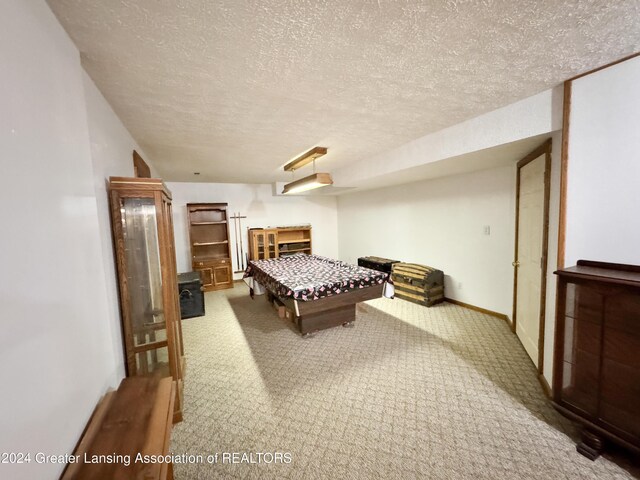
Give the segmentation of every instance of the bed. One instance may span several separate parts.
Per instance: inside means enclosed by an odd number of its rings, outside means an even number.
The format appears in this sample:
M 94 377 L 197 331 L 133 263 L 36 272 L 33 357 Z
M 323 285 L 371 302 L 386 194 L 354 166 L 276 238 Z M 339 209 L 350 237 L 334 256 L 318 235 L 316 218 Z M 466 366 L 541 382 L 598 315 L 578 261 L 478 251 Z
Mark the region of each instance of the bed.
M 280 307 L 281 316 L 291 319 L 303 337 L 320 330 L 340 325 L 351 326 L 355 323 L 356 303 L 385 296 L 393 297 L 393 290 L 389 274 L 316 255 L 309 255 L 300 253 L 273 259 L 250 261 L 244 275 L 245 281 L 250 288 L 251 296 L 265 294 L 268 301 L 273 302 Z

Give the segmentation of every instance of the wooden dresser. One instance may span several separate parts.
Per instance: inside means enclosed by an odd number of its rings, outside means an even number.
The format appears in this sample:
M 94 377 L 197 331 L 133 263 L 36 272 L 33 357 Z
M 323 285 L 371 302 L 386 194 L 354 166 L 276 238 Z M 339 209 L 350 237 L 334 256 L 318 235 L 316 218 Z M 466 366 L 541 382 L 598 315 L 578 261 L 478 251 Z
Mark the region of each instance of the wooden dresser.
M 577 451 L 593 460 L 599 456 L 605 439 L 640 453 L 640 267 L 580 260 L 576 266 L 554 272 L 559 276 L 554 357 L 553 400 L 555 408 L 569 418 L 583 425 L 582 441 L 577 446 Z

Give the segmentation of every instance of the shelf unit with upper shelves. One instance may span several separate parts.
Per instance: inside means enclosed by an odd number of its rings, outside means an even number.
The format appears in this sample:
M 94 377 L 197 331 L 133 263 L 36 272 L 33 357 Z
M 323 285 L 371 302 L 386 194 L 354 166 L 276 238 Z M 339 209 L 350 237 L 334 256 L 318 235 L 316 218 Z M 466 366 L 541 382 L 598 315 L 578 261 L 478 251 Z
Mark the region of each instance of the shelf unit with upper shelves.
M 192 268 L 200 274 L 204 291 L 208 291 L 229 288 L 233 287 L 233 283 L 229 237 L 227 207 L 227 203 L 189 203 L 187 207 L 189 223 L 189 232 L 192 260 Z
M 300 226 L 298 227 L 282 227 L 262 229 L 263 228 L 253 228 L 249 230 L 249 234 L 250 256 L 251 260 L 269 259 L 296 253 L 312 254 L 311 226 Z

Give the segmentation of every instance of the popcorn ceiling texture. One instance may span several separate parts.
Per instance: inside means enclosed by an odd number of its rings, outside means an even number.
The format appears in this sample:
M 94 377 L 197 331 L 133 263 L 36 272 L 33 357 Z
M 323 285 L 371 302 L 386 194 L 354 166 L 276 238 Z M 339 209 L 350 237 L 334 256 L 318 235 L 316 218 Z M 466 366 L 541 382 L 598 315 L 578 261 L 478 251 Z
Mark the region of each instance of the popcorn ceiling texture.
M 47 0 L 81 52 L 83 64 L 129 130 L 167 181 L 264 182 L 291 179 L 280 167 L 297 154 L 316 145 L 329 146 L 329 154 L 318 163 L 325 171 L 357 161 L 552 87 L 570 77 L 633 53 L 640 47 L 640 1 L 519 0 L 445 1 L 432 2 L 333 0 L 270 0 L 257 2 L 234 0 L 137 1 Z

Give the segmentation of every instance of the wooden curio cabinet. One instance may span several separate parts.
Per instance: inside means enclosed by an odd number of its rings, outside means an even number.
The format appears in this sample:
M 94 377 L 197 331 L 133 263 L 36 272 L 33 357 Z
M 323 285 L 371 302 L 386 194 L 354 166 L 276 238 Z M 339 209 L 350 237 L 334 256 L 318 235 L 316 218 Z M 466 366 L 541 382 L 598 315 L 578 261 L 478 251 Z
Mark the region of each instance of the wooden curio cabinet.
M 227 203 L 189 203 L 187 207 L 189 223 L 190 244 L 192 257 L 192 269 L 200 274 L 203 290 L 208 291 L 224 289 L 233 287 L 233 280 L 228 226 Z
M 596 459 L 604 445 L 604 440 L 609 440 L 640 454 L 640 267 L 580 260 L 576 266 L 557 271 L 558 287 L 554 357 L 553 404 L 560 412 L 583 425 L 582 441 L 577 446 L 578 451 L 589 458 Z
M 172 219 L 171 195 L 161 179 L 111 177 L 109 183 L 109 193 L 113 235 L 116 256 L 127 371 L 128 376 L 146 375 L 173 378 L 177 386 L 177 394 L 173 418 L 174 422 L 182 421 L 183 389 L 183 374 L 185 365 L 177 281 L 175 248 Z
M 277 229 L 252 229 L 249 231 L 250 239 L 250 244 L 251 260 L 259 260 L 275 258 L 278 256 L 278 233 Z

